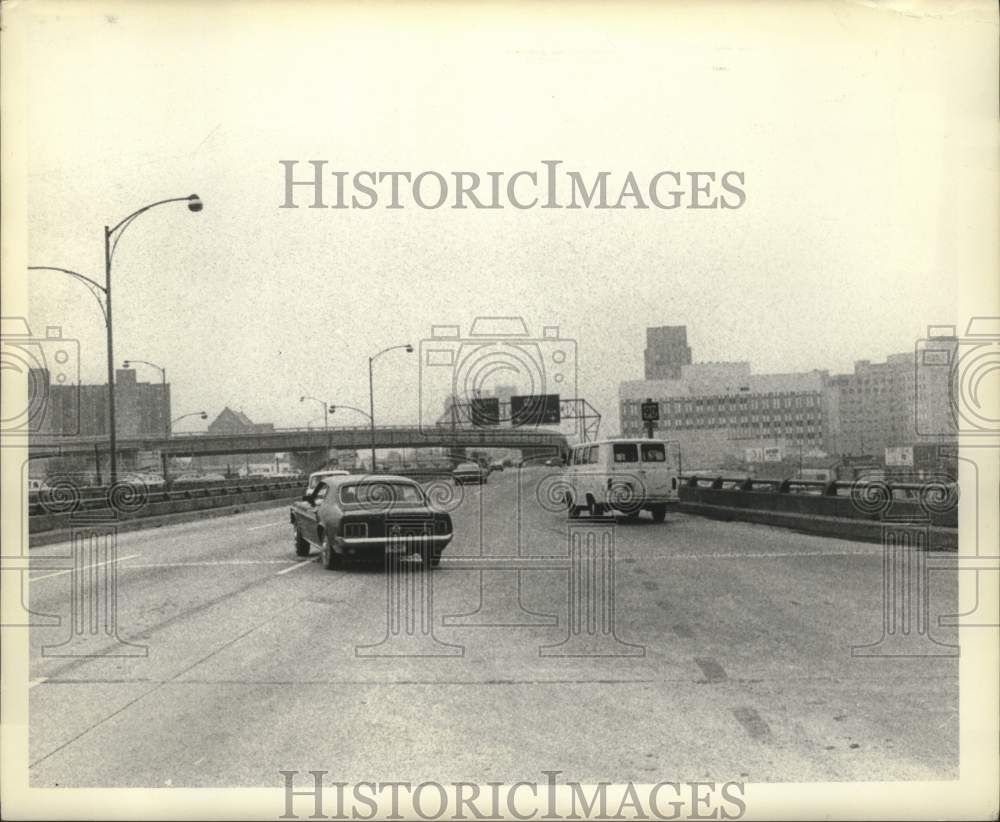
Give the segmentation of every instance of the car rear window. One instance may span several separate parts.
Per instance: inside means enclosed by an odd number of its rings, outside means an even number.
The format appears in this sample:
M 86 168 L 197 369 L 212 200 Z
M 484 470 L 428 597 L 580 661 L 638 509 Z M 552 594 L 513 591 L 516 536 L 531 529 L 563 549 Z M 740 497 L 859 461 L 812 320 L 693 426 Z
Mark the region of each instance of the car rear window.
M 424 501 L 423 493 L 419 486 L 395 482 L 372 482 L 370 483 L 354 483 L 341 486 L 340 493 L 341 502 L 348 504 L 384 505 L 394 503 L 416 503 Z
M 613 446 L 613 455 L 615 463 L 630 463 L 638 462 L 638 450 L 636 444 L 632 443 L 615 443 Z
M 641 445 L 642 462 L 665 462 L 666 458 L 665 449 L 662 443 L 650 443 Z

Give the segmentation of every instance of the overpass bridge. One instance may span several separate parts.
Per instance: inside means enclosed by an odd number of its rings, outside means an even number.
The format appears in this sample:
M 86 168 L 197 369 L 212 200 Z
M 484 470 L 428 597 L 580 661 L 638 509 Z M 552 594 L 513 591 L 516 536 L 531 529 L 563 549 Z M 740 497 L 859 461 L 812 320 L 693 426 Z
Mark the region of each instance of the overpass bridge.
M 152 436 L 118 437 L 116 450 L 120 454 L 142 451 L 158 451 L 166 457 L 212 456 L 217 455 L 316 451 L 327 449 L 357 450 L 370 448 L 373 443 L 371 427 L 355 426 L 323 429 L 293 428 L 233 434 L 195 433 Z M 518 448 L 528 456 L 556 455 L 568 447 L 566 436 L 556 431 L 519 428 L 474 429 L 445 426 L 380 426 L 375 428 L 374 447 L 381 449 L 442 447 L 449 448 L 481 447 Z M 107 436 L 70 437 L 34 435 L 29 444 L 30 459 L 89 455 L 108 451 Z

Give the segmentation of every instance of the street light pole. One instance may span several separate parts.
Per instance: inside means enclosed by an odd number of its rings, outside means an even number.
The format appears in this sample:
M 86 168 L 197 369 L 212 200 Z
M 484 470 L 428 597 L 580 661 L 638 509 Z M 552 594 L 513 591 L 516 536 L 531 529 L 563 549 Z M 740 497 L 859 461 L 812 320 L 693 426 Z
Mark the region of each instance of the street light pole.
M 167 415 L 168 419 L 168 431 L 167 438 L 172 438 L 172 425 L 188 417 L 198 416 L 203 420 L 207 419 L 208 415 L 205 411 L 198 411 L 185 414 L 169 422 L 169 414 Z M 168 477 L 169 459 L 166 450 L 161 449 L 161 466 L 164 480 L 166 481 Z
M 330 409 L 331 413 L 335 413 L 338 408 L 341 408 L 354 411 L 369 419 L 370 419 L 370 414 L 355 406 L 340 404 L 331 404 Z
M 186 418 L 191 417 L 197 416 L 204 420 L 208 418 L 207 412 L 203 411 L 193 412 L 185 414 L 176 418 L 172 420 L 171 425 L 175 424 L 180 421 Z
M 164 418 L 165 438 L 169 438 L 171 434 L 169 408 L 166 404 L 167 388 L 166 373 L 166 369 L 152 362 L 143 360 L 132 359 L 123 361 L 122 368 L 130 368 L 132 363 L 137 363 L 149 366 L 159 371 L 161 375 L 162 397 L 165 406 L 164 411 Z
M 203 204 L 198 195 L 193 194 L 185 197 L 170 198 L 154 202 L 135 211 L 123 219 L 113 227 L 104 226 L 105 276 L 104 286 L 90 278 L 69 269 L 46 266 L 29 266 L 28 270 L 49 270 L 60 271 L 86 283 L 104 293 L 104 302 L 94 293 L 102 309 L 106 326 L 108 397 L 108 424 L 110 468 L 110 484 L 117 482 L 117 451 L 113 335 L 113 322 L 111 277 L 113 254 L 124 231 L 139 215 L 157 206 L 175 202 L 187 202 L 190 211 L 197 212 L 202 210 Z
M 105 298 L 107 311 L 106 338 L 108 397 L 109 453 L 110 462 L 109 467 L 110 485 L 114 485 L 117 480 L 116 423 L 113 339 L 111 271 L 111 236 L 109 227 L 105 225 L 104 231 L 105 265 Z
M 369 366 L 369 388 L 370 408 L 369 412 L 371 452 L 371 474 L 376 473 L 376 450 L 375 446 L 376 438 L 374 415 L 373 382 L 373 367 L 374 357 L 369 356 L 368 360 Z
M 324 460 L 324 465 L 330 460 L 331 438 L 328 427 L 328 413 L 334 407 L 329 403 L 314 396 L 304 395 L 300 397 L 300 403 L 306 400 L 311 400 L 320 403 L 323 408 L 324 430 L 327 442 L 326 447 L 326 454 Z
M 407 353 L 413 353 L 413 348 L 411 344 L 402 344 L 388 347 L 369 357 L 369 389 L 370 409 L 369 420 L 370 418 L 372 474 L 376 472 L 376 431 L 374 413 L 373 376 L 373 364 L 376 359 L 382 355 L 390 351 L 400 349 L 405 349 Z

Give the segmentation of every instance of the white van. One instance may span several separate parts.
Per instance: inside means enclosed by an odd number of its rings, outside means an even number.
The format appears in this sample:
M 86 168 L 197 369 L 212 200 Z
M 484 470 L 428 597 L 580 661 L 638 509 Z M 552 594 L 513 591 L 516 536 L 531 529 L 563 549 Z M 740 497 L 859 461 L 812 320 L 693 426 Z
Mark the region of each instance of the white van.
M 679 477 L 666 442 L 654 439 L 617 439 L 577 445 L 572 448 L 565 474 L 567 489 L 565 500 L 569 516 L 575 518 L 586 508 L 593 516 L 615 511 L 636 519 L 642 510 L 649 511 L 656 522 L 663 522 L 668 506 L 678 503 Z

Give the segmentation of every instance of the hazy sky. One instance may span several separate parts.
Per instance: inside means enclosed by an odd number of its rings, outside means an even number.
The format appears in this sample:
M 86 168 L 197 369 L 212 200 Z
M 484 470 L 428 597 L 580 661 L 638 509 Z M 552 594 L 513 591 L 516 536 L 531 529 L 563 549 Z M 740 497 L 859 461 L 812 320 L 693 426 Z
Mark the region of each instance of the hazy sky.
M 686 324 L 696 360 L 750 359 L 756 372 L 821 368 L 849 372 L 855 360 L 911 349 L 928 324 L 957 322 L 956 283 L 971 231 L 982 231 L 971 192 L 984 175 L 996 175 L 995 11 L 989 3 L 925 16 L 852 4 L 626 5 L 462 8 L 455 4 L 364 11 L 334 4 L 140 4 L 97 7 L 41 3 L 6 11 L 25 38 L 30 102 L 23 121 L 29 146 L 29 260 L 34 265 L 64 266 L 103 278 L 102 226 L 153 200 L 197 192 L 206 204 L 200 215 L 172 205 L 142 215 L 122 238 L 114 268 L 116 360 L 141 357 L 167 367 L 176 413 L 239 407 L 255 420 L 300 426 L 320 412 L 297 401 L 301 393 L 367 406 L 367 355 L 385 346 L 422 340 L 441 322 L 469 326 L 478 315 L 521 315 L 534 333 L 551 324 L 577 343 L 577 391 L 605 414 L 607 433 L 617 430 L 617 384 L 641 376 L 646 325 Z M 541 160 L 556 159 L 588 176 L 606 169 L 615 181 L 662 171 L 743 171 L 747 203 L 738 210 L 384 210 L 283 210 L 283 160 L 327 160 L 329 170 L 541 171 Z M 104 332 L 97 306 L 83 287 L 60 275 L 38 273 L 31 289 L 30 319 L 36 335 L 54 323 L 81 341 L 83 381 L 104 381 Z M 376 401 L 382 421 L 406 422 L 418 414 L 418 356 L 395 351 L 378 362 Z

